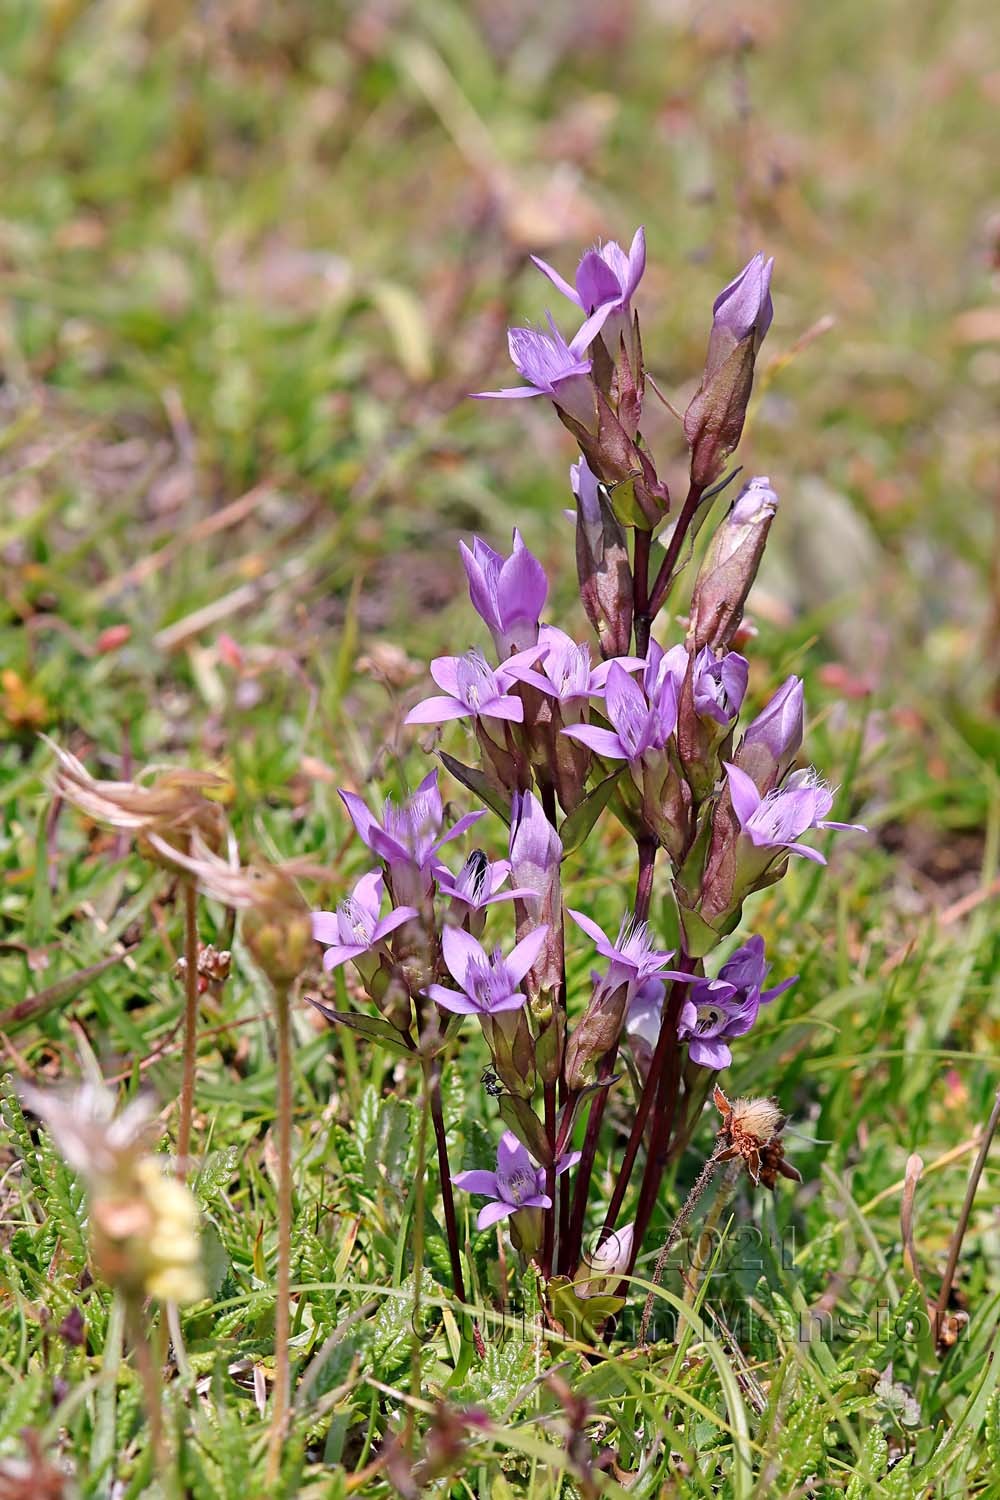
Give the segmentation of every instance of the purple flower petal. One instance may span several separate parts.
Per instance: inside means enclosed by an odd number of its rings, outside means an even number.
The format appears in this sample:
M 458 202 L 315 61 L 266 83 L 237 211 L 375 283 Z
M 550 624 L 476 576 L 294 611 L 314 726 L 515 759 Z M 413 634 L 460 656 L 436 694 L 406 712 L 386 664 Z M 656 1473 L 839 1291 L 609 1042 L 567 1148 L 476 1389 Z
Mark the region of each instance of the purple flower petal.
M 746 826 L 760 805 L 761 799 L 756 787 L 748 775 L 732 763 L 724 762 L 732 803 L 742 829 L 746 830 Z
M 730 1048 L 722 1041 L 695 1038 L 689 1042 L 689 1058 L 697 1065 L 716 1070 L 723 1069 L 731 1065 L 732 1055 Z
M 607 958 L 615 957 L 615 948 L 599 925 L 582 912 L 567 908 L 568 913 L 577 925 L 592 939 L 601 955 Z
M 464 929 L 453 926 L 446 926 L 442 935 L 442 951 L 448 970 L 459 985 L 465 988 L 467 975 L 470 965 L 486 965 L 488 961 L 481 944 Z
M 535 962 L 542 950 L 548 930 L 548 925 L 542 925 L 522 939 L 511 952 L 506 961 L 507 970 L 515 982 L 520 982 Z
M 437 984 L 432 984 L 427 987 L 426 994 L 443 1008 L 457 1014 L 477 1014 L 480 1009 L 468 995 L 449 989 Z
M 620 279 L 599 250 L 590 250 L 583 256 L 578 266 L 575 279 L 579 298 L 579 304 L 587 314 L 608 303 L 608 310 L 621 300 L 624 288 Z
M 582 309 L 583 304 L 577 290 L 573 287 L 552 267 L 536 255 L 530 257 L 537 268 L 543 272 L 557 289 L 569 300 Z
M 574 725 L 563 728 L 561 733 L 582 743 L 604 759 L 629 760 L 629 753 L 616 733 L 598 726 L 588 725 Z
M 486 1229 L 506 1218 L 514 1211 L 514 1206 L 503 1202 L 494 1202 L 487 1205 L 480 1210 L 477 1219 L 477 1228 L 481 1231 Z
M 382 941 L 406 922 L 419 915 L 416 908 L 408 906 L 402 906 L 392 911 L 377 923 L 373 933 L 372 944 Z
M 374 819 L 363 800 L 355 794 L 340 788 L 339 794 L 360 837 L 368 847 L 372 847 L 371 836 L 373 828 L 377 826 Z
M 482 704 L 479 711 L 481 717 L 497 719 L 518 723 L 523 723 L 524 717 L 524 706 L 521 700 L 512 696 L 504 695 Z
M 452 1179 L 455 1186 L 467 1192 L 496 1198 L 499 1191 L 495 1172 L 482 1169 L 473 1169 L 456 1174 Z
M 432 846 L 430 852 L 434 853 L 444 845 L 462 834 L 482 818 L 485 814 L 485 810 L 478 810 L 462 815 L 453 827 L 435 841 Z
M 345 963 L 354 959 L 368 951 L 368 946 L 364 944 L 341 945 L 337 944 L 328 947 L 323 957 L 323 967 L 329 972 Z
M 459 696 L 459 667 L 463 657 L 445 655 L 431 660 L 429 667 L 430 675 L 439 688 L 448 696 L 453 698 Z
M 406 716 L 404 723 L 408 725 L 422 725 L 437 724 L 470 716 L 471 710 L 457 700 L 441 696 L 432 696 L 417 704 Z
M 315 941 L 325 944 L 331 944 L 340 942 L 340 928 L 337 913 L 329 911 L 318 911 L 312 913 L 312 934 Z

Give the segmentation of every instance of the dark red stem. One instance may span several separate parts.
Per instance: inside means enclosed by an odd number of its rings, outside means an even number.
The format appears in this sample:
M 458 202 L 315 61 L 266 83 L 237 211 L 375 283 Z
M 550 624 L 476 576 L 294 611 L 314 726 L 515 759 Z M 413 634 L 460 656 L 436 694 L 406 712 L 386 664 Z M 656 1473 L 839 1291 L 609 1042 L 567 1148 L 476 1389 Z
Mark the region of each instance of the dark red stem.
M 637 529 L 635 535 L 633 569 L 634 631 L 636 654 L 643 657 L 647 654 L 652 618 L 649 607 L 649 568 L 652 531 Z
M 451 1175 L 448 1160 L 446 1135 L 440 1084 L 440 1059 L 434 1059 L 428 1067 L 427 1082 L 431 1114 L 435 1134 L 446 1231 L 455 1293 L 462 1303 L 466 1301 Z
M 690 487 L 679 517 L 672 533 L 654 583 L 648 604 L 648 613 L 650 620 L 654 619 L 662 606 L 670 587 L 674 571 L 683 545 L 703 495 L 703 487 L 692 483 Z

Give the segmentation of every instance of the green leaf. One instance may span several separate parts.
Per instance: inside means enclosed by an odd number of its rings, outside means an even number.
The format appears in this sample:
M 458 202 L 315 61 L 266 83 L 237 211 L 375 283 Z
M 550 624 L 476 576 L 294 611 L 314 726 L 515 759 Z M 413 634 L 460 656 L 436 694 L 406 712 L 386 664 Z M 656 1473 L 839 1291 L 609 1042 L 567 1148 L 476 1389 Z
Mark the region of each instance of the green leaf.
M 408 1056 L 413 1050 L 404 1035 L 383 1018 L 368 1016 L 352 1012 L 340 1012 L 312 998 L 308 1001 L 329 1020 L 347 1027 L 365 1036 L 399 1055 Z
M 482 771 L 465 765 L 444 751 L 438 751 L 439 758 L 452 776 L 476 795 L 509 826 L 511 818 L 509 803 L 502 792 L 493 786 Z
M 559 833 L 563 848 L 563 858 L 576 851 L 587 838 L 615 791 L 621 771 L 616 771 L 591 789 L 562 824 Z
M 534 1111 L 529 1101 L 510 1094 L 503 1094 L 498 1101 L 501 1117 L 541 1165 L 546 1166 L 551 1159 L 551 1153 L 542 1122 Z

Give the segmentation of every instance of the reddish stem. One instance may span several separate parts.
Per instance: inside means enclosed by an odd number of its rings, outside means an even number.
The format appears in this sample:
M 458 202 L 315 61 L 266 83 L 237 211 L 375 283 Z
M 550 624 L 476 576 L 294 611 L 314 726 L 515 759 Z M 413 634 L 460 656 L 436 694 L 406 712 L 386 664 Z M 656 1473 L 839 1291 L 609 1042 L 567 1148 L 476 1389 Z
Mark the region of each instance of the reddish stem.
M 599 1081 L 605 1084 L 593 1097 L 580 1161 L 577 1171 L 569 1234 L 563 1257 L 563 1268 L 568 1275 L 581 1254 L 585 1213 L 600 1131 L 610 1087 L 609 1082 L 617 1059 L 618 1041 L 601 1061 Z M 655 839 L 641 839 L 637 843 L 639 865 L 637 879 L 635 906 L 635 921 L 647 921 L 649 913 L 658 845 Z
M 702 498 L 704 488 L 692 483 L 668 543 L 650 595 L 648 610 L 650 620 L 654 619 L 662 606 L 672 582 L 672 575 L 688 532 Z
M 652 531 L 636 529 L 633 568 L 634 615 L 633 620 L 636 654 L 644 657 L 648 650 L 652 617 L 649 607 L 649 568 Z

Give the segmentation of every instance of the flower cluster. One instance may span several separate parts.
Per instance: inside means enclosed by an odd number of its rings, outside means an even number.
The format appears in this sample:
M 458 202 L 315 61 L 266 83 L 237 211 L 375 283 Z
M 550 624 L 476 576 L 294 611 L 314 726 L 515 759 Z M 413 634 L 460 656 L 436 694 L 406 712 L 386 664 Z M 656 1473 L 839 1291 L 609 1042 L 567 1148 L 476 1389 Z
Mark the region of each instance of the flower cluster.
M 791 855 L 824 863 L 809 834 L 858 826 L 830 819 L 835 795 L 813 771 L 793 769 L 804 736 L 803 684 L 792 676 L 740 730 L 751 677 L 740 624 L 779 501 L 768 477 L 751 478 L 710 534 L 691 592 L 685 639 L 657 641 L 652 628 L 724 483 L 718 483 L 743 428 L 758 352 L 772 320 L 771 262 L 757 254 L 715 300 L 704 371 L 682 421 L 689 452 L 688 493 L 678 510 L 640 429 L 646 382 L 636 299 L 646 262 L 641 228 L 626 251 L 612 241 L 583 255 L 572 282 L 544 262 L 534 262 L 580 317 L 576 331 L 510 329 L 509 354 L 525 385 L 479 394 L 500 399 L 546 398 L 580 446 L 570 473 L 581 603 L 596 635 L 596 650 L 543 618 L 550 592 L 546 572 L 515 530 L 509 556 L 476 538 L 460 547 L 472 606 L 490 642 L 429 663 L 435 691 L 410 708 L 405 722 L 425 731 L 461 721 L 475 764 L 443 756 L 447 768 L 508 822 L 507 846 L 498 856 L 474 848 L 461 865 L 441 853 L 485 814 L 471 811 L 448 826 L 436 771 L 400 803 L 389 799 L 377 814 L 352 790 L 341 793 L 354 827 L 376 863 L 337 910 L 314 913 L 312 934 L 324 947 L 326 968 L 352 963 L 384 1034 L 423 1059 L 441 1057 L 464 1017 L 476 1018 L 490 1054 L 491 1089 L 505 1124 L 495 1167 L 450 1174 L 441 1130 L 438 1155 L 457 1286 L 462 1282 L 451 1186 L 489 1199 L 477 1216 L 480 1230 L 507 1220 L 519 1250 L 538 1257 L 545 1273 L 581 1278 L 589 1185 L 618 1049 L 626 1043 L 638 1067 L 634 1123 L 600 1241 L 580 1298 L 613 1292 L 641 1246 L 676 1122 L 693 1113 L 677 1095 L 698 1090 L 698 1070 L 724 1070 L 761 1013 L 794 979 L 766 988 L 770 967 L 760 935 L 747 937 L 713 975 L 704 972 L 707 955 L 740 926 L 747 896 L 782 877 Z M 563 905 L 567 862 L 603 816 L 616 817 L 636 842 L 636 896 L 613 938 L 592 913 Z M 602 963 L 584 994 L 569 989 L 566 950 L 578 930 L 593 944 Z M 662 946 L 650 924 L 657 878 L 669 885 L 680 946 Z M 648 1145 L 633 1225 L 615 1229 L 643 1143 Z

